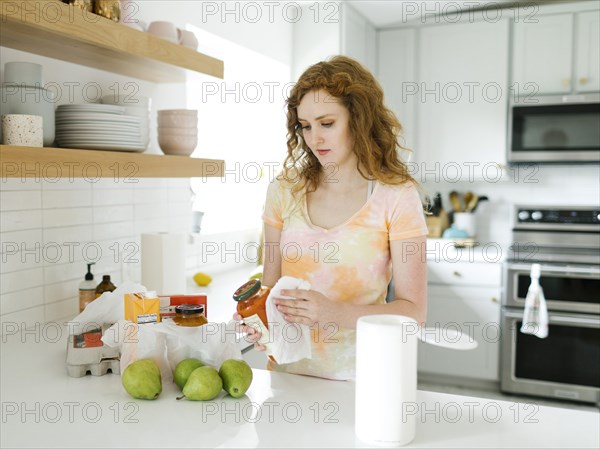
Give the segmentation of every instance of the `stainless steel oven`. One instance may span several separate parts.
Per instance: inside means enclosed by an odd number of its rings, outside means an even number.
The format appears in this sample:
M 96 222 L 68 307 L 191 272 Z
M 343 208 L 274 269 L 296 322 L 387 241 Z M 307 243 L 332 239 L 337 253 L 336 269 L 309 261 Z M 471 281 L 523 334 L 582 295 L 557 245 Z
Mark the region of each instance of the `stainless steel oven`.
M 533 98 L 519 97 L 511 101 L 508 131 L 508 161 L 513 163 L 526 162 L 600 162 L 600 93 L 589 94 L 552 96 L 540 96 Z
M 570 207 L 517 207 L 514 214 L 513 241 L 509 258 L 505 265 L 502 310 L 501 390 L 508 392 L 600 403 L 600 208 Z M 549 319 L 549 336 L 544 339 L 520 332 L 526 295 L 530 282 L 529 274 L 533 263 L 541 264 L 540 283 L 546 296 Z

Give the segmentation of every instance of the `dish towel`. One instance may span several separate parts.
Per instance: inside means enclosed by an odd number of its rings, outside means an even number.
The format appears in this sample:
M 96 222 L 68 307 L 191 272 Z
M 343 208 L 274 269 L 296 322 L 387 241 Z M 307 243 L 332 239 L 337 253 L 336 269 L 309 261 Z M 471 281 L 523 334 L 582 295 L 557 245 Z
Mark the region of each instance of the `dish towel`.
M 522 325 L 520 330 L 522 333 L 535 335 L 540 338 L 546 338 L 548 335 L 548 313 L 544 293 L 539 281 L 541 270 L 540 264 L 532 264 L 531 269 L 531 283 L 529 287 L 525 302 L 525 307 Z
M 306 290 L 310 289 L 310 285 L 307 281 L 287 276 L 283 276 L 272 289 L 266 301 L 266 309 L 269 327 L 269 340 L 266 344 L 267 348 L 267 354 L 272 356 L 278 364 L 292 363 L 300 360 L 304 358 L 311 358 L 311 334 L 310 329 L 306 324 L 290 323 L 285 320 L 283 315 L 276 307 L 272 299 L 276 297 L 287 299 L 294 299 L 294 298 L 280 294 L 281 289 L 301 289 Z

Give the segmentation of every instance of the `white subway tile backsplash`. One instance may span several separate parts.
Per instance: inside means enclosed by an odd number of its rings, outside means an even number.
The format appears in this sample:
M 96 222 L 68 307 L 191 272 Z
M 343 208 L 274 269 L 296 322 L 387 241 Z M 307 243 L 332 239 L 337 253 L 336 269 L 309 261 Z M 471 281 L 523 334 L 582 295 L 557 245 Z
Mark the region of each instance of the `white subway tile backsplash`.
M 189 178 L 167 178 L 168 186 L 169 189 L 184 189 L 190 190 L 191 183 Z
M 125 205 L 133 203 L 133 188 L 129 187 L 122 187 L 118 189 L 97 189 L 92 191 L 92 204 L 94 207 L 116 205 Z
M 163 203 L 168 200 L 167 191 L 166 189 L 134 189 L 134 204 L 145 204 L 149 203 L 153 204 L 158 203 Z
M 115 206 L 98 206 L 93 209 L 93 222 L 97 224 L 100 223 L 111 223 L 125 221 L 133 221 L 134 211 L 131 205 L 117 205 Z
M 17 339 L 21 341 L 27 337 L 27 341 L 41 338 L 40 335 L 22 335 L 20 330 L 41 327 L 44 322 L 44 305 L 31 308 L 0 316 L 0 331 L 3 335 L 3 341 L 7 341 L 11 339 Z
M 84 275 L 87 270 L 86 261 L 80 260 L 82 261 L 63 264 L 49 264 L 43 268 L 43 276 L 45 285 L 75 280 L 82 280 Z
M 148 233 L 165 232 L 169 232 L 169 222 L 167 217 L 160 218 L 151 219 L 143 220 L 135 220 L 134 225 L 134 232 L 137 234 Z
M 64 300 L 44 305 L 45 322 L 67 322 L 79 314 L 79 304 L 78 297 L 72 297 Z
M 0 232 L 0 253 L 12 253 L 16 245 L 21 251 L 31 253 L 41 253 L 43 249 L 42 246 L 42 229 L 32 229 L 28 230 L 7 232 Z
M 16 211 L 38 209 L 41 207 L 42 201 L 42 194 L 40 190 L 33 190 L 29 191 L 4 191 L 0 192 L 0 203 L 2 212 L 11 211 Z
M 133 221 L 122 221 L 122 222 L 95 224 L 93 226 L 93 237 L 94 241 L 114 240 L 133 235 L 134 229 Z
M 168 204 L 162 203 L 164 204 L 135 204 L 133 207 L 135 220 L 143 220 L 150 219 L 163 218 L 167 217 L 169 212 L 169 208 Z
M 169 185 L 167 179 L 163 178 L 139 178 L 138 182 L 135 186 L 135 189 L 167 189 Z
M 19 250 L 17 245 L 7 245 L 6 250 L 1 256 L 0 273 L 6 273 L 37 268 L 43 261 L 42 256 L 43 258 L 42 250 L 25 251 L 23 252 Z
M 36 267 L 36 268 L 0 274 L 0 294 L 3 294 L 40 286 L 44 285 L 44 273 L 42 267 Z
M 43 209 L 74 207 L 89 207 L 92 202 L 92 189 L 87 190 L 58 190 L 42 191 L 42 197 Z
M 38 209 L 27 210 L 7 212 L 3 211 L 0 215 L 0 231 L 4 232 L 20 230 L 42 228 L 42 212 Z
M 93 183 L 93 189 L 103 190 L 112 189 L 121 189 L 125 188 L 128 189 L 133 188 L 137 185 L 138 181 L 137 179 L 121 178 L 115 178 L 114 175 L 117 173 L 113 170 L 111 172 L 113 176 L 99 179 L 98 181 Z M 124 175 L 131 172 L 129 170 L 121 173 Z
M 12 293 L 3 294 L 0 298 L 0 315 L 4 315 L 8 313 L 13 313 L 24 309 L 28 309 L 37 306 L 42 305 L 44 301 L 44 287 L 40 286 L 40 287 L 17 291 Z
M 44 179 L 41 184 L 44 191 L 60 190 L 72 190 L 89 191 L 94 183 L 89 180 L 85 178 L 81 178 L 69 177 L 69 172 L 67 167 L 64 173 L 67 176 L 63 178 L 57 178 L 50 180 L 47 178 Z
M 49 209 L 43 209 L 43 222 L 44 228 L 51 228 L 65 226 L 72 226 L 90 224 L 93 222 L 93 209 L 90 207 L 78 207 L 73 208 Z
M 80 266 L 80 279 L 76 279 L 52 284 L 45 284 L 44 291 L 43 303 L 51 303 L 63 300 L 78 294 L 78 291 L 80 282 L 84 280 L 84 277 L 87 271 L 87 266 L 83 262 Z M 99 283 L 101 280 L 101 275 L 99 280 L 98 276 L 94 276 L 94 282 Z M 94 266 L 92 266 L 92 271 L 94 274 Z
M 69 246 L 67 245 L 78 246 L 83 245 L 87 242 L 91 242 L 93 239 L 93 235 L 92 226 L 86 225 L 80 226 L 69 226 L 43 229 L 43 238 L 44 244 L 57 244 L 61 246 Z
M 187 216 L 191 217 L 192 213 L 191 203 L 188 201 L 181 202 L 169 201 L 169 215 Z
M 0 191 L 20 191 L 41 190 L 41 180 L 34 178 L 9 178 L 7 177 L 0 180 Z

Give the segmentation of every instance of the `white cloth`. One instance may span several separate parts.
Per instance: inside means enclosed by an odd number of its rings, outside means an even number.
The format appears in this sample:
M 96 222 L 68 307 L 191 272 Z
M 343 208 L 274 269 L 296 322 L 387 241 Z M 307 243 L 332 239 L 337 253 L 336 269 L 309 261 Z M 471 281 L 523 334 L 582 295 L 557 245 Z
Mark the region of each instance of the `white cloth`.
M 306 290 L 310 289 L 310 285 L 307 281 L 287 276 L 283 276 L 271 290 L 266 302 L 266 309 L 269 327 L 269 338 L 266 344 L 267 348 L 267 354 L 272 355 L 275 360 L 278 364 L 284 364 L 296 362 L 304 358 L 312 358 L 311 345 L 311 334 L 310 329 L 306 324 L 289 323 L 284 319 L 283 315 L 276 307 L 273 301 L 274 297 L 289 299 L 294 299 L 280 294 L 281 289 L 301 289 Z
M 548 335 L 548 314 L 547 307 L 543 290 L 539 283 L 539 279 L 541 272 L 541 268 L 539 264 L 533 264 L 531 268 L 531 283 L 526 296 L 524 313 L 522 325 L 520 330 L 522 333 L 535 335 L 540 338 L 546 338 Z

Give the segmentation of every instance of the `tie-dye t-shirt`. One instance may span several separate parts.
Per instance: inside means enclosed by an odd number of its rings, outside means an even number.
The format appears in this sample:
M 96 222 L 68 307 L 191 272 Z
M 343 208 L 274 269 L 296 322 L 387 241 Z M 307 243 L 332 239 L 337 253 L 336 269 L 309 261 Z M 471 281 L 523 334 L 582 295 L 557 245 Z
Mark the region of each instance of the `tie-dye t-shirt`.
M 306 196 L 298 194 L 302 199 L 297 202 L 283 180 L 275 180 L 269 185 L 263 218 L 264 222 L 281 230 L 280 250 L 282 258 L 281 275 L 304 279 L 310 283 L 312 289 L 320 292 L 331 300 L 361 304 L 385 304 L 387 288 L 392 276 L 392 268 L 389 241 L 428 235 L 421 202 L 416 188 L 410 182 L 397 186 L 375 183 L 372 193 L 360 210 L 343 223 L 327 230 L 312 224 L 307 211 Z M 276 364 L 270 361 L 268 369 L 335 379 L 354 379 L 355 361 L 355 330 L 339 328 L 334 322 L 321 329 L 312 329 L 312 358 L 288 364 Z

